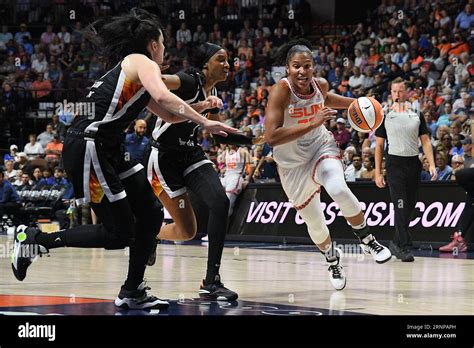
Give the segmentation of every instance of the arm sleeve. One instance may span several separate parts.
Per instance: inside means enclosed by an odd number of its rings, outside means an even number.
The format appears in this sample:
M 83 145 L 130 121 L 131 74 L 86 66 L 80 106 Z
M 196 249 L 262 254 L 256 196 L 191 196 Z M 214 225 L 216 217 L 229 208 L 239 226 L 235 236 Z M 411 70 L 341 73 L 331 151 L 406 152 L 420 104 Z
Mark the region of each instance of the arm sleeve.
M 228 137 L 224 137 L 216 134 L 213 135 L 214 139 L 220 144 L 243 145 L 252 145 L 252 140 L 253 138 L 245 136 L 240 134 L 228 133 Z
M 419 136 L 420 136 L 424 134 L 429 134 L 429 132 L 427 127 L 426 122 L 423 116 L 421 114 L 420 116 L 420 121 L 419 132 Z
M 385 125 L 385 117 L 384 119 L 379 127 L 375 132 L 376 137 L 387 138 L 387 135 Z

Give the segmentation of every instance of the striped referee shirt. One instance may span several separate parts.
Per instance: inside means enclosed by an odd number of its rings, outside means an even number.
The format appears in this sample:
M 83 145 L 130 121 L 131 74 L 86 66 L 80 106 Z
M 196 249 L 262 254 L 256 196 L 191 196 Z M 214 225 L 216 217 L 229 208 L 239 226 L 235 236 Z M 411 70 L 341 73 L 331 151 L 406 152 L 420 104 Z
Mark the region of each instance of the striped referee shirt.
M 382 123 L 375 133 L 376 136 L 387 140 L 387 151 L 389 155 L 405 157 L 411 157 L 418 156 L 419 152 L 419 136 L 425 134 L 429 134 L 424 117 L 419 113 L 412 109 L 409 108 L 404 111 L 398 112 L 391 110 L 386 114 Z

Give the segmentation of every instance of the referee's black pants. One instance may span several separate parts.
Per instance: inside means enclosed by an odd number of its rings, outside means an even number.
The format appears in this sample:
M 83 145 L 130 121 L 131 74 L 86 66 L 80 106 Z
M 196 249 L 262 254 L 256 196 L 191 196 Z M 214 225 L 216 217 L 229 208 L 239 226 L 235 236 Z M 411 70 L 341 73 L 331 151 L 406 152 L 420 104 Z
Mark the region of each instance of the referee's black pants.
M 417 193 L 420 181 L 422 165 L 418 157 L 404 157 L 388 155 L 386 162 L 387 182 L 390 192 L 391 200 L 394 206 L 395 220 L 395 234 L 394 243 L 402 249 L 412 247 L 412 239 L 409 230 L 409 225 L 416 203 Z

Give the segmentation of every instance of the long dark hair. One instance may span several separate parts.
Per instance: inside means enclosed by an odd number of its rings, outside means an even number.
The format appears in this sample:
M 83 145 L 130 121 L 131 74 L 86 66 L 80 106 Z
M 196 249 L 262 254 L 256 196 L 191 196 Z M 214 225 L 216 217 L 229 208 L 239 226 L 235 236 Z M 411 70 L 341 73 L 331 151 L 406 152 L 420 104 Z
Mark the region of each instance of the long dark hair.
M 150 40 L 158 40 L 163 33 L 163 29 L 159 17 L 145 10 L 137 8 L 133 8 L 128 13 L 113 17 L 100 19 L 87 26 L 84 30 L 84 37 L 94 44 L 107 61 L 109 67 L 115 65 L 122 59 L 128 55 L 134 53 L 143 54 L 150 57 L 147 47 Z
M 288 42 L 282 45 L 278 51 L 275 57 L 275 65 L 286 65 L 294 54 L 301 52 L 306 52 L 312 55 L 311 48 L 312 47 L 311 42 L 305 39 L 296 39 Z

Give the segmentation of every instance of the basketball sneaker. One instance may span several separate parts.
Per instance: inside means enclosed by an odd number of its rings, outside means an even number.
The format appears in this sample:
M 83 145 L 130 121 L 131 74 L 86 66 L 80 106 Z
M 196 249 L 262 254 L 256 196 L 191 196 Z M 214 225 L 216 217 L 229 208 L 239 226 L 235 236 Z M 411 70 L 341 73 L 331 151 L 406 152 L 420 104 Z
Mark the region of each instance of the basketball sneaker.
M 441 252 L 453 252 L 457 247 L 458 252 L 466 252 L 467 250 L 467 246 L 465 241 L 461 234 L 457 232 L 454 232 L 451 236 L 452 241 L 448 244 L 439 248 L 440 253 Z
M 207 242 L 209 241 L 207 233 L 205 236 L 201 238 L 201 241 L 206 242 Z
M 334 248 L 335 255 L 328 257 L 326 254 L 326 259 L 329 265 L 328 269 L 330 281 L 333 286 L 336 290 L 343 290 L 346 285 L 346 277 L 344 269 L 341 264 L 342 252 L 339 248 Z
M 38 227 L 28 227 L 25 225 L 20 225 L 16 230 L 14 237 L 14 248 L 11 257 L 11 264 L 14 275 L 19 281 L 23 281 L 26 277 L 27 269 L 38 256 L 43 257 L 41 256 L 50 253 L 46 248 L 36 242 L 36 235 L 41 232 Z
M 199 292 L 199 297 L 204 300 L 232 301 L 237 300 L 238 294 L 230 289 L 226 288 L 220 279 L 220 275 L 216 275 L 214 281 L 209 284 L 205 284 L 205 280 L 202 281 Z
M 123 285 L 115 301 L 115 306 L 125 309 L 165 309 L 169 307 L 169 302 L 158 298 L 154 296 L 147 293 L 147 290 L 150 290 L 150 287 L 146 286 L 146 282 L 143 281 L 136 290 L 131 290 L 125 289 Z
M 372 234 L 370 234 L 361 240 L 360 246 L 365 255 L 372 255 L 377 264 L 381 264 L 386 262 L 391 259 L 392 255 L 389 249 L 378 242 Z

